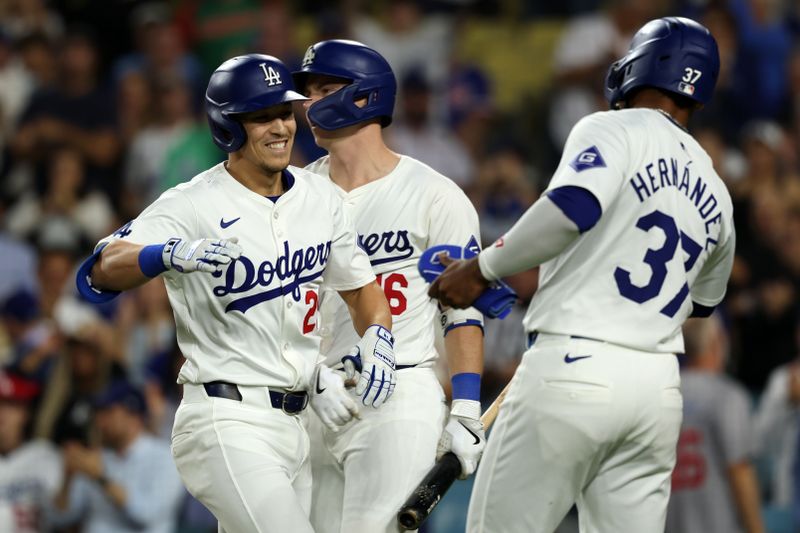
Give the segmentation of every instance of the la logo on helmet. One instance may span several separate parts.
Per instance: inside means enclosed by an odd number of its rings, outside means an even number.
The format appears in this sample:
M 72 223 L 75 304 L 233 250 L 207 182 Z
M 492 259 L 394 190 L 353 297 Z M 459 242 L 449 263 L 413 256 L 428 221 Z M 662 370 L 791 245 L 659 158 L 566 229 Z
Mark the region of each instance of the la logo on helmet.
M 304 68 L 312 64 L 315 58 L 315 51 L 313 46 L 310 46 L 307 50 L 304 56 L 302 63 L 302 67 Z
M 263 72 L 265 77 L 264 81 L 268 82 L 268 86 L 272 87 L 273 86 L 282 84 L 282 80 L 279 73 L 271 66 L 268 67 L 266 63 L 261 63 L 259 65 Z

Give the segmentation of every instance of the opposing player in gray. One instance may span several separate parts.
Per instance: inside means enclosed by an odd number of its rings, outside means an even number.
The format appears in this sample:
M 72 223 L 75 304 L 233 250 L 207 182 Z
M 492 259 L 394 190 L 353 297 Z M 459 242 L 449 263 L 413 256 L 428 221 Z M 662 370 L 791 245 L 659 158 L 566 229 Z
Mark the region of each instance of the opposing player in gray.
M 678 445 L 676 466 L 672 476 L 672 495 L 668 510 L 666 532 L 673 533 L 761 533 L 765 531 L 761 515 L 758 483 L 751 460 L 754 448 L 753 421 L 750 398 L 744 387 L 725 375 L 724 370 L 727 359 L 728 340 L 718 316 L 714 315 L 706 320 L 688 320 L 683 329 L 687 364 L 681 373 L 684 414 Z

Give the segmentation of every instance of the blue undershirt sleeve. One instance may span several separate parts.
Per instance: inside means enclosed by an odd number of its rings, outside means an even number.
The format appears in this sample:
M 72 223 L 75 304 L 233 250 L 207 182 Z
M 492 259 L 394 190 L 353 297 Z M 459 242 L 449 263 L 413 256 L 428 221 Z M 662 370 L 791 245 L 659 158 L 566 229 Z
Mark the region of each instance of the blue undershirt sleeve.
M 546 193 L 548 197 L 569 219 L 575 223 L 578 228 L 580 233 L 584 233 L 593 227 L 601 217 L 602 213 L 602 208 L 597 198 L 588 190 L 581 187 L 568 185 L 553 189 Z

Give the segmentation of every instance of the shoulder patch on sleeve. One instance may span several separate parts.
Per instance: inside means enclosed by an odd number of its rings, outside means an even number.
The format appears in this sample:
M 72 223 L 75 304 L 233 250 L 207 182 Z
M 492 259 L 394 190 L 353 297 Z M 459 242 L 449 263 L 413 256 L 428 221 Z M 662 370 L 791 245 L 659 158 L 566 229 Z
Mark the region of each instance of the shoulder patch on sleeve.
M 134 221 L 129 221 L 113 233 L 112 236 L 122 239 L 126 237 L 131 234 L 132 230 L 130 229 Z
M 604 160 L 596 146 L 591 146 L 580 153 L 569 165 L 577 172 L 580 172 L 587 169 L 607 166 Z
M 472 236 L 465 247 L 464 246 L 465 251 L 464 258 L 468 258 L 477 255 L 481 250 L 476 238 Z

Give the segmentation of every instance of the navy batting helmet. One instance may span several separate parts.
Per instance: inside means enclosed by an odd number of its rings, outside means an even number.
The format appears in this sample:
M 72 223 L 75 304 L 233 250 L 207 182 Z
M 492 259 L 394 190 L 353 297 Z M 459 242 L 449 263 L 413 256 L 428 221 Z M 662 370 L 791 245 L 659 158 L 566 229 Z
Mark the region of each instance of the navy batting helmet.
M 325 130 L 333 130 L 353 125 L 374 118 L 380 118 L 382 127 L 388 126 L 391 122 L 397 88 L 396 80 L 388 61 L 376 51 L 357 41 L 345 40 L 327 40 L 316 43 L 308 48 L 303 60 L 302 69 L 293 73 L 298 90 L 304 92 L 307 79 L 310 74 L 327 75 L 350 81 L 349 85 L 313 104 L 308 111 L 308 116 L 313 124 Z M 366 105 L 362 107 L 355 106 L 355 101 L 363 98 L 367 99 Z
M 606 77 L 605 96 L 613 110 L 636 88 L 651 87 L 662 89 L 690 99 L 701 104 L 707 103 L 711 98 L 720 68 L 719 52 L 715 39 L 705 27 L 692 20 L 679 17 L 665 17 L 648 22 L 634 36 L 627 54 L 610 66 Z
M 295 91 L 292 77 L 287 67 L 279 60 L 273 56 L 258 54 L 250 54 L 232 58 L 221 64 L 211 76 L 206 93 L 206 110 L 213 139 L 216 145 L 226 152 L 233 152 L 241 148 L 247 139 L 244 128 L 236 118 L 237 115 L 262 109 L 286 102 L 308 99 Z

